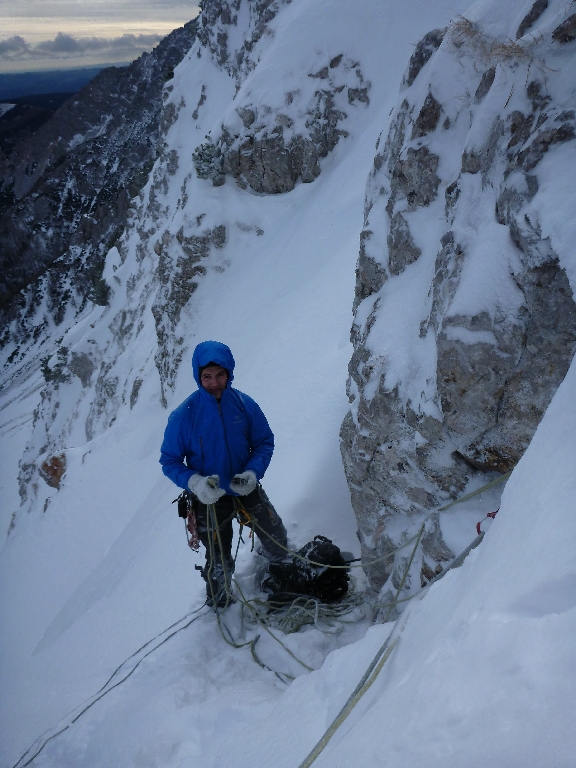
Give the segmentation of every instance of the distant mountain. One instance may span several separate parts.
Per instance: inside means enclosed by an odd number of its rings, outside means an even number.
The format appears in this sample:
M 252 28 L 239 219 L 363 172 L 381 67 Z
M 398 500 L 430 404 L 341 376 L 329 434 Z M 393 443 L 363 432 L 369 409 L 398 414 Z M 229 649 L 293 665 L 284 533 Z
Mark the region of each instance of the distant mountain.
M 4 100 L 0 100 L 0 103 L 7 103 L 30 106 L 48 110 L 53 113 L 59 107 L 68 99 L 78 91 L 65 91 L 67 92 L 40 93 L 11 98 Z
M 79 68 L 17 73 L 8 73 L 0 74 L 0 101 L 10 100 L 29 95 L 72 92 L 77 92 L 86 85 L 103 69 L 109 66 L 122 67 L 126 64 L 115 64 L 95 67 L 83 67 Z
M 45 122 L 49 120 L 57 109 L 75 93 L 63 93 L 41 94 L 19 97 L 6 102 L 0 102 L 0 151 L 7 156 L 12 152 L 17 142 L 27 139 L 33 135 Z

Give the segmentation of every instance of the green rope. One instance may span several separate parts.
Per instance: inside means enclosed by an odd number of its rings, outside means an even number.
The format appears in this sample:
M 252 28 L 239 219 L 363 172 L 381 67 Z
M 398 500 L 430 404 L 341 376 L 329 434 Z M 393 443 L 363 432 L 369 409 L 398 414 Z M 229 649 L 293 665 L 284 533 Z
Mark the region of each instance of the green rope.
M 300 765 L 299 768 L 309 768 L 321 753 L 343 722 L 350 714 L 360 700 L 376 680 L 382 668 L 390 656 L 398 640 L 394 640 L 383 654 L 371 677 L 366 682 L 359 692 L 350 698 L 320 740 L 306 758 Z
M 425 527 L 425 523 L 423 523 L 418 533 L 415 545 L 412 552 L 407 565 L 405 569 L 404 574 L 401 581 L 393 601 L 397 601 L 400 593 L 403 587 L 407 577 L 414 558 L 423 533 Z M 390 614 L 392 610 L 393 606 L 390 606 L 384 618 L 382 623 L 386 623 Z
M 422 534 L 417 533 L 396 548 L 389 551 L 383 555 L 369 562 L 361 562 L 358 564 L 348 564 L 343 566 L 337 565 L 330 565 L 311 560 L 290 549 L 279 542 L 270 534 L 262 528 L 256 520 L 252 518 L 255 526 L 259 531 L 263 533 L 279 547 L 292 556 L 306 563 L 324 568 L 337 569 L 368 568 L 387 559 L 395 555 L 414 541 L 414 540 Z M 423 522 L 436 513 L 444 511 L 458 504 L 466 501 L 506 481 L 510 477 L 511 471 L 482 486 L 477 490 L 455 500 L 444 506 L 434 510 L 424 517 Z
M 312 625 L 320 631 L 326 634 L 339 634 L 346 625 L 353 624 L 356 620 L 347 620 L 343 617 L 350 614 L 365 604 L 366 600 L 362 595 L 349 592 L 347 596 L 333 604 L 322 603 L 319 599 L 303 595 L 297 596 L 291 603 L 277 602 L 270 600 L 263 601 L 258 599 L 250 601 L 256 609 L 263 608 L 266 612 L 265 616 L 259 613 L 261 620 L 269 626 L 280 630 L 285 634 L 291 634 L 297 632 L 303 625 Z
M 224 576 L 224 586 L 227 597 L 225 608 L 234 600 L 228 581 L 225 564 L 225 554 L 219 527 L 217 523 L 215 504 L 208 505 L 207 528 L 209 548 L 210 564 L 207 574 L 215 613 L 216 613 L 217 623 L 223 638 L 227 644 L 237 649 L 249 646 L 252 657 L 259 666 L 272 672 L 282 680 L 281 674 L 288 679 L 293 679 L 290 675 L 279 673 L 264 664 L 259 658 L 254 647 L 260 636 L 242 643 L 236 642 L 230 630 L 221 617 L 211 577 L 215 554 L 213 537 L 211 527 L 211 521 L 214 525 L 216 536 L 220 551 Z M 281 645 L 288 654 L 308 671 L 313 671 L 313 669 L 300 660 L 280 639 L 276 637 L 266 625 L 260 621 L 256 613 L 246 600 L 238 583 L 234 580 L 241 597 L 241 604 L 249 608 L 258 622 L 269 635 Z
M 509 479 L 511 472 L 508 472 L 476 490 L 436 510 L 438 512 L 445 511 L 453 506 L 466 501 L 503 482 Z
M 350 714 L 360 700 L 375 681 L 394 648 L 398 642 L 399 636 L 406 624 L 409 613 L 409 608 L 404 613 L 396 627 L 378 651 L 358 684 L 332 723 L 313 749 L 298 768 L 309 768 L 321 753 L 338 729 Z M 409 598 L 397 599 L 405 582 L 414 558 L 424 527 L 424 523 L 420 529 L 417 541 L 408 562 L 402 579 L 393 602 L 381 607 L 390 607 L 383 624 L 385 622 L 393 606 L 400 602 L 413 599 L 418 596 L 423 597 L 425 592 L 433 583 L 441 578 L 450 570 L 461 566 L 469 552 L 480 544 L 484 536 L 483 532 L 459 555 L 455 558 L 449 568 L 436 576 L 430 583 Z
M 241 604 L 250 610 L 256 620 L 269 635 L 278 643 L 279 643 L 290 656 L 308 671 L 315 671 L 302 661 L 278 638 L 273 633 L 260 618 L 257 611 L 250 605 L 250 602 L 246 600 L 242 591 L 237 581 L 233 580 L 241 596 Z
M 311 560 L 290 549 L 279 542 L 259 525 L 257 521 L 254 521 L 256 527 L 270 539 L 279 547 L 292 556 L 308 564 L 324 568 L 335 569 L 343 569 L 348 570 L 352 568 L 360 568 L 369 567 L 393 556 L 410 544 L 417 538 L 418 534 L 416 534 L 398 547 L 388 552 L 384 555 L 368 563 L 360 563 L 356 565 L 351 564 L 343 565 L 332 565 Z
M 286 634 L 294 633 L 306 624 L 312 624 L 320 631 L 325 632 L 329 630 L 342 631 L 335 625 L 352 623 L 341 618 L 367 601 L 363 597 L 350 596 L 339 602 L 338 607 L 326 605 L 314 598 L 299 596 L 289 604 L 280 604 L 273 601 L 246 600 L 238 582 L 233 580 L 241 596 L 242 616 L 245 608 L 249 610 L 255 620 L 288 654 L 309 671 L 314 671 L 296 656 L 269 628 L 273 626 Z M 425 528 L 426 520 L 434 513 L 443 511 L 459 503 L 464 502 L 507 480 L 512 473 L 508 473 L 472 492 L 436 510 L 425 517 L 417 533 L 395 549 L 368 563 L 341 566 L 329 565 L 311 560 L 286 547 L 260 526 L 254 516 L 248 516 L 253 532 L 255 527 L 291 556 L 312 565 L 324 568 L 347 569 L 355 567 L 368 567 L 396 555 L 410 544 L 415 544 L 393 601 L 382 605 L 374 604 L 371 608 L 388 609 L 382 621 L 386 622 L 393 608 L 400 603 L 407 602 L 420 595 L 450 570 L 461 565 L 467 555 L 483 539 L 483 533 L 454 560 L 450 566 L 435 577 L 415 594 L 399 599 Z M 213 601 L 219 627 L 224 640 L 235 648 L 250 646 L 252 657 L 261 667 L 272 671 L 281 679 L 280 673 L 270 669 L 258 657 L 254 648 L 260 636 L 241 644 L 235 642 L 231 632 L 221 619 L 210 578 L 209 580 Z M 217 523 L 215 504 L 209 506 L 209 518 L 213 517 L 217 539 L 222 556 L 222 563 L 227 600 L 225 609 L 233 599 L 228 581 L 220 529 Z M 209 527 L 208 538 L 210 549 L 210 560 L 209 577 L 212 571 L 214 556 L 214 545 Z M 267 615 L 263 615 L 251 603 L 266 608 Z M 285 678 L 292 679 L 289 675 L 281 673 Z M 238 553 L 238 542 L 234 562 Z M 240 501 L 239 506 L 244 510 Z
M 61 723 L 71 717 L 67 724 L 57 731 L 48 736 L 50 729 L 37 738 L 29 748 L 21 756 L 12 768 L 25 768 L 33 762 L 48 744 L 68 729 L 94 705 L 110 692 L 127 681 L 144 660 L 182 630 L 186 629 L 200 617 L 199 613 L 206 605 L 202 605 L 196 610 L 186 615 L 168 627 L 142 646 L 120 664 L 108 680 L 93 696 L 63 718 L 58 722 Z M 128 672 L 119 680 L 110 685 L 111 681 L 126 664 L 160 637 L 171 630 L 175 629 L 157 644 L 140 657 Z M 189 616 L 193 616 L 187 623 L 182 624 Z M 36 750 L 32 756 L 28 757 L 32 750 Z M 176 629 L 178 623 L 183 625 Z
M 449 571 L 461 566 L 469 553 L 479 545 L 485 536 L 485 532 L 481 532 L 452 562 L 448 567 L 435 576 L 423 587 L 415 593 L 407 597 L 398 599 L 396 597 L 391 603 L 381 604 L 375 603 L 372 608 L 379 608 L 394 607 L 396 604 L 409 601 L 418 596 L 423 594 L 427 590 L 435 583 L 444 577 Z
M 398 632 L 392 641 L 392 633 L 379 650 L 358 684 L 332 723 L 310 753 L 300 765 L 299 768 L 309 768 L 321 753 L 333 736 L 377 678 L 384 665 L 390 656 L 398 640 Z M 422 523 L 413 550 L 405 568 L 404 573 L 396 594 L 397 598 L 406 580 L 426 524 Z M 392 608 L 390 608 L 384 620 L 385 622 Z

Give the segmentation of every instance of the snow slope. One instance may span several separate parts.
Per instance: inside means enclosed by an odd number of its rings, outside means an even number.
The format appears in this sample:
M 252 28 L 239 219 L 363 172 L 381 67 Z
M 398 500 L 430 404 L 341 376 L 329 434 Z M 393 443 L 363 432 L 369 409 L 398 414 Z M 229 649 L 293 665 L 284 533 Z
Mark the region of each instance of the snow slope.
M 309 629 L 284 641 L 314 672 L 309 674 L 267 635 L 258 642 L 260 657 L 272 669 L 298 678 L 290 687 L 253 663 L 248 648 L 233 649 L 224 642 L 212 614 L 205 612 L 143 660 L 134 673 L 73 722 L 65 716 L 97 692 L 123 660 L 171 624 L 201 606 L 203 589 L 172 502 L 177 491 L 158 471 L 158 447 L 167 416 L 155 364 L 156 332 L 150 311 L 156 296 L 154 243 L 205 213 L 202 226 L 227 225 L 227 244 L 207 257 L 206 272 L 173 333 L 183 357 L 173 388 L 164 388 L 169 409 L 183 400 L 193 386 L 188 360 L 196 342 L 212 337 L 229 343 L 237 360 L 235 383 L 261 404 L 276 435 L 277 450 L 263 484 L 285 520 L 292 541 L 299 546 L 316 533 L 329 534 L 341 547 L 356 550 L 354 521 L 339 456 L 338 430 L 347 406 L 344 388 L 350 351 L 348 336 L 365 183 L 376 141 L 397 98 L 399 83 L 413 46 L 427 30 L 446 24 L 466 4 L 415 0 L 389 3 L 293 0 L 275 18 L 275 37 L 258 45 L 277 45 L 275 63 L 325 59 L 342 51 L 361 62 L 364 77 L 371 82 L 370 105 L 351 111 L 349 134 L 323 162 L 320 178 L 285 195 L 264 196 L 227 184 L 217 188 L 190 173 L 190 153 L 221 120 L 236 92 L 231 76 L 194 49 L 176 71 L 169 102 L 183 105 L 167 135 L 168 151 L 177 152 L 178 168 L 164 177 L 161 159 L 124 242 L 124 261 L 114 248 L 108 256 L 106 277 L 113 291 L 110 307 L 97 307 L 52 333 L 60 345 L 108 362 L 121 384 L 97 415 L 93 404 L 102 394 L 73 378 L 41 402 L 44 383 L 32 357 L 8 382 L 2 401 L 2 528 L 14 523 L 0 559 L 2 765 L 12 766 L 43 730 L 54 736 L 34 761 L 35 766 L 294 766 L 307 754 L 348 695 L 391 626 L 371 627 L 364 618 L 334 637 Z M 475 765 L 466 749 L 497 766 L 566 765 L 575 746 L 564 716 L 573 702 L 568 644 L 574 586 L 570 568 L 569 465 L 574 431 L 566 407 L 575 385 L 572 371 L 506 492 L 506 501 L 483 546 L 412 608 L 394 655 L 374 687 L 318 764 L 367 765 Z M 67 471 L 59 491 L 40 482 L 21 511 L 16 480 L 21 455 L 38 456 L 46 443 L 66 453 Z M 257 628 L 241 625 L 237 606 L 227 618 L 235 639 L 254 638 Z M 245 546 L 239 556 L 239 581 L 249 590 L 253 557 Z M 471 505 L 471 531 L 457 537 L 466 544 L 485 509 L 483 500 Z M 193 127 L 188 115 L 198 102 L 201 86 L 208 85 L 206 107 Z M 544 700 L 546 733 L 536 734 L 534 707 Z M 55 416 L 31 423 L 34 409 L 40 405 Z M 552 531 L 539 509 L 553 510 L 559 522 Z M 136 378 L 143 381 L 133 408 L 129 396 Z M 148 251 L 137 248 L 147 231 L 152 231 Z M 545 539 L 550 553 L 533 562 Z M 553 735 L 562 742 L 556 755 L 550 753 Z M 262 93 L 267 80 L 256 67 Z M 509 2 L 502 13 L 526 4 Z
M 576 572 L 573 548 L 576 532 L 573 501 L 576 490 L 573 464 L 576 453 L 576 417 L 573 406 L 576 395 L 576 364 L 572 366 L 505 490 L 499 513 L 481 545 L 469 555 L 464 565 L 430 588 L 425 598 L 410 605 L 396 647 L 379 677 L 315 764 L 319 767 L 414 766 L 473 768 L 488 765 L 503 768 L 576 765 L 576 736 L 574 729 L 576 663 L 572 639 L 576 630 Z M 319 671 L 297 681 L 275 706 L 268 718 L 226 741 L 213 764 L 228 768 L 273 765 L 283 768 L 299 764 L 321 736 L 371 660 L 370 632 L 365 641 L 333 653 Z M 389 625 L 372 627 L 372 639 L 385 640 Z M 261 735 L 274 733 L 274 740 Z

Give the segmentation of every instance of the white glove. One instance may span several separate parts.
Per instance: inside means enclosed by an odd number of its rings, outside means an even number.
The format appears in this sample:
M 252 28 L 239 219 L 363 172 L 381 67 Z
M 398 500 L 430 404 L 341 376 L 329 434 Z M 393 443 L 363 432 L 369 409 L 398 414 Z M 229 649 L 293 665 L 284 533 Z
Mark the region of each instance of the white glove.
M 250 494 L 256 487 L 257 483 L 257 478 L 254 472 L 249 470 L 239 474 L 234 475 L 230 482 L 230 486 L 232 490 L 242 496 Z
M 193 474 L 188 481 L 188 487 L 198 498 L 203 504 L 207 505 L 214 504 L 227 492 L 219 487 L 219 475 L 214 475 L 207 477 L 197 474 Z

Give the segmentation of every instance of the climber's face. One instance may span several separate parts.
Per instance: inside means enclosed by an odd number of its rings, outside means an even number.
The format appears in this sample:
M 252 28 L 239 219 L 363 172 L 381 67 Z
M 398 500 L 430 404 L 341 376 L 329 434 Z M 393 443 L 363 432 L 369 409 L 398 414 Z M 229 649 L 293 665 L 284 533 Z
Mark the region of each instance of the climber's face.
M 200 377 L 200 381 L 203 388 L 218 400 L 220 399 L 228 381 L 228 373 L 222 366 L 210 366 L 203 369 Z

